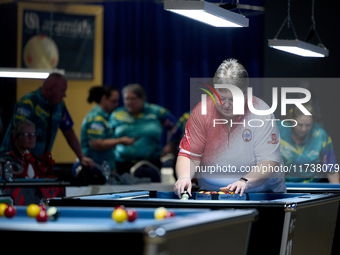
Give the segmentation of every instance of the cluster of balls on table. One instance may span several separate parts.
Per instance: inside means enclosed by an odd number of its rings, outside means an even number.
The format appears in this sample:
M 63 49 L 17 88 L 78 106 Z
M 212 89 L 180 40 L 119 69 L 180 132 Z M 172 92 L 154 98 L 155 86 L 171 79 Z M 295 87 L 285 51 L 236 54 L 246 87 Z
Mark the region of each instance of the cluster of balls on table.
M 233 191 L 228 190 L 226 191 L 200 191 L 199 194 L 235 194 L 235 192 Z M 181 197 L 181 200 L 189 200 L 189 195 L 187 191 L 185 190 Z
M 52 207 L 46 208 L 46 206 L 42 204 L 36 205 L 38 204 L 30 204 L 26 210 L 28 217 L 36 218 L 37 222 L 47 222 L 48 220 L 52 221 L 56 221 L 60 215 L 60 211 L 56 207 Z M 134 209 L 126 209 L 124 205 L 120 205 L 115 207 L 113 211 L 111 216 L 114 221 L 118 223 L 122 223 L 126 221 L 130 222 L 134 222 L 138 217 L 138 212 Z M 17 211 L 15 206 L 4 204 L 6 203 L 0 203 L 0 218 L 5 216 L 8 218 L 12 218 L 16 215 Z M 154 210 L 154 218 L 157 220 L 161 220 L 165 218 L 169 218 L 177 215 L 171 210 L 168 210 L 164 207 L 160 207 Z
M 34 218 L 39 222 L 47 222 L 48 220 L 55 221 L 58 219 L 60 213 L 58 209 L 55 207 L 50 207 L 47 209 L 45 205 L 41 204 L 37 205 L 38 204 L 31 204 L 27 207 L 26 211 L 28 216 Z M 15 206 L 4 204 L 6 203 L 1 203 L 0 206 L 0 216 L 6 216 L 7 218 L 11 218 L 15 216 L 17 212 Z
M 130 222 L 134 222 L 138 217 L 138 212 L 134 209 L 126 209 L 124 205 L 120 205 L 115 207 L 112 213 L 112 219 L 118 223 L 122 223 L 126 221 Z M 157 220 L 161 220 L 165 218 L 169 218 L 177 215 L 173 212 L 174 211 L 168 210 L 164 207 L 158 207 L 154 212 L 154 218 Z

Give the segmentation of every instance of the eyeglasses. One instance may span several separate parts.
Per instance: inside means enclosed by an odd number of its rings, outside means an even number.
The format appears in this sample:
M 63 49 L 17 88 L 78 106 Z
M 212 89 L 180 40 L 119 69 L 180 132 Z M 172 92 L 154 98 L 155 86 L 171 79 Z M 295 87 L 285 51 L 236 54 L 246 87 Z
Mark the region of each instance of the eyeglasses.
M 23 133 L 18 133 L 17 136 L 22 135 L 26 138 L 35 138 L 36 134 L 35 132 L 30 133 L 24 132 L 26 133 L 21 132 Z

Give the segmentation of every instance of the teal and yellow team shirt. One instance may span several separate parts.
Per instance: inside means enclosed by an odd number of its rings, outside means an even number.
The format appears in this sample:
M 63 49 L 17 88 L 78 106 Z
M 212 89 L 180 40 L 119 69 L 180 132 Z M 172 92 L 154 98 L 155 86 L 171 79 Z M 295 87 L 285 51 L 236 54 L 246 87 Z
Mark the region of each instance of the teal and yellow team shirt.
M 176 128 L 170 138 L 170 141 L 176 145 L 177 146 L 179 146 L 181 140 L 185 132 L 185 130 L 186 124 L 189 118 L 190 114 L 190 112 L 185 112 L 180 118 L 178 122 L 176 124 Z
M 312 128 L 307 134 L 305 139 L 301 144 L 297 145 L 296 144 L 292 137 L 292 128 L 288 127 L 284 127 L 278 123 L 281 138 L 280 141 L 280 149 L 281 155 L 284 161 L 284 164 L 290 168 L 290 172 L 286 173 L 286 182 L 316 182 L 325 177 L 323 173 L 336 171 L 335 170 L 336 159 L 331 138 L 319 124 L 314 122 Z
M 40 88 L 35 91 L 29 93 L 25 95 L 15 104 L 13 116 L 1 145 L 0 156 L 13 149 L 12 135 L 11 133 L 14 127 L 21 121 L 26 119 L 31 121 L 35 124 L 36 132 L 36 146 L 30 151 L 37 156 L 43 155 L 47 151 L 51 151 L 59 127 L 62 131 L 66 131 L 72 128 L 73 122 L 66 108 L 64 101 L 57 105 L 51 105 L 46 98 L 42 95 Z M 50 134 L 48 134 L 48 128 L 49 124 L 51 128 Z M 52 113 L 51 119 L 49 118 Z
M 164 128 L 169 130 L 175 126 L 177 121 L 175 117 L 166 108 L 153 104 L 145 103 L 143 110 L 139 115 L 132 115 L 123 107 L 118 108 L 110 115 L 109 124 L 113 129 L 116 137 L 122 137 L 127 136 L 135 139 L 134 144 L 127 146 L 120 144 L 117 145 L 115 149 L 115 157 L 117 161 L 134 163 L 141 160 L 155 160 L 161 156 L 161 141 L 163 130 Z
M 116 169 L 114 157 L 114 149 L 103 151 L 99 151 L 93 150 L 89 145 L 89 141 L 97 139 L 111 139 L 115 138 L 113 130 L 109 127 L 108 120 L 110 114 L 104 111 L 97 105 L 87 114 L 82 123 L 81 134 L 81 145 L 84 155 L 94 160 L 94 162 L 100 165 L 105 161 L 109 163 L 111 170 Z

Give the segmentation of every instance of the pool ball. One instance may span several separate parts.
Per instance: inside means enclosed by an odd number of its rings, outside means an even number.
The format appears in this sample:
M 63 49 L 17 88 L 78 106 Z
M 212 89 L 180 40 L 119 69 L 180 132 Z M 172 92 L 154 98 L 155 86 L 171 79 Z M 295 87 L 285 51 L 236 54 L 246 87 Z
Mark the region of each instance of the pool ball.
M 11 218 L 15 216 L 17 212 L 15 207 L 10 205 L 6 208 L 5 212 L 5 216 L 8 218 Z
M 124 209 L 118 208 L 119 209 L 115 209 L 112 214 L 112 219 L 113 219 L 118 223 L 122 223 L 126 220 L 128 219 L 127 213 Z
M 136 210 L 132 209 L 129 209 L 125 212 L 127 212 L 127 218 L 128 216 L 127 220 L 130 222 L 133 222 L 134 221 L 138 218 L 138 214 Z
M 160 207 L 156 209 L 154 213 L 154 218 L 158 220 L 162 220 L 165 216 L 167 212 L 166 208 L 162 207 Z
M 189 195 L 185 193 L 185 194 L 182 195 L 181 200 L 188 200 L 189 199 Z
M 45 210 L 41 210 L 37 216 L 36 219 L 38 222 L 47 222 L 49 217 L 48 216 L 46 211 Z
M 176 215 L 176 213 L 172 211 L 167 211 L 166 215 L 165 213 L 165 218 L 169 218 L 177 216 Z
M 50 207 L 49 209 L 48 207 L 47 214 L 48 216 L 51 221 L 56 221 L 58 218 L 60 214 L 60 211 L 55 207 Z
M 47 210 L 45 205 L 44 204 L 40 204 L 37 206 L 41 209 L 39 210 L 45 210 L 46 211 Z
M 1 217 L 5 216 L 5 210 L 7 209 L 8 205 L 4 203 L 0 203 L 0 215 Z
M 41 211 L 39 206 L 35 204 L 31 204 L 27 207 L 26 211 L 28 216 L 31 217 L 36 218 L 38 215 L 40 211 Z
M 119 209 L 119 208 L 125 210 L 125 206 L 123 205 L 119 205 L 115 207 L 114 210 Z

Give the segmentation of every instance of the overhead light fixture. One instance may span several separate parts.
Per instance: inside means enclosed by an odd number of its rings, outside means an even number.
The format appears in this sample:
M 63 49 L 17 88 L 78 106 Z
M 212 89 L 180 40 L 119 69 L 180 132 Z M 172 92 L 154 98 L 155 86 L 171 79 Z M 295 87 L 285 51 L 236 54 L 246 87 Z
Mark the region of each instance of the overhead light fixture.
M 312 1 L 312 26 L 309 32 L 305 41 L 298 40 L 296 32 L 292 21 L 290 15 L 290 0 L 288 0 L 288 14 L 286 18 L 279 29 L 279 30 L 273 39 L 268 40 L 268 46 L 279 50 L 294 54 L 305 57 L 327 57 L 329 54 L 329 50 L 322 44 L 321 40 L 316 31 L 315 27 L 314 10 L 314 6 L 315 0 Z M 295 39 L 291 40 L 286 40 L 278 39 L 278 37 L 283 28 L 286 23 L 289 29 L 291 26 L 295 37 Z M 308 42 L 315 34 L 319 41 L 319 45 L 315 45 Z
M 168 0 L 164 0 L 164 9 L 199 21 L 216 27 L 249 27 L 249 19 L 240 14 L 238 14 L 220 7 L 212 3 L 204 1 L 192 1 L 182 0 L 176 1 Z
M 271 39 L 273 40 L 268 40 L 268 45 L 273 48 L 283 51 L 302 56 L 307 57 L 327 57 L 329 53 L 328 49 L 324 48 L 308 43 L 298 40 L 287 40 Z
M 37 69 L 17 68 L 0 68 L 0 77 L 9 78 L 23 78 L 42 79 L 46 79 L 49 75 L 51 73 L 59 73 L 63 75 L 65 74 L 65 71 L 61 69 L 55 69 L 49 70 Z

